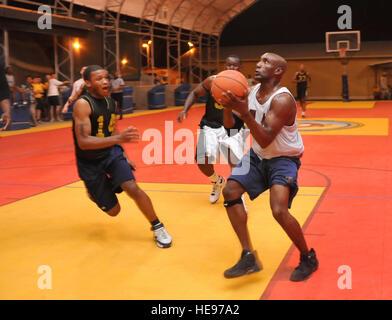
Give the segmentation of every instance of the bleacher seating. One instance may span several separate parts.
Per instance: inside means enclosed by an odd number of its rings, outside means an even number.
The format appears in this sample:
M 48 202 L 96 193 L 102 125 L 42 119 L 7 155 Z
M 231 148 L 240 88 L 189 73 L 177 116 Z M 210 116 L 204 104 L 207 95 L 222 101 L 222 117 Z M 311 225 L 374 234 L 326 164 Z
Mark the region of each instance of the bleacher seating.
M 18 104 L 18 106 L 13 106 L 13 105 L 12 95 L 10 95 L 11 111 L 11 116 L 12 122 L 10 126 L 9 125 L 8 130 L 17 130 L 26 129 L 31 127 L 30 118 L 30 93 L 25 93 L 25 97 L 27 102 L 27 105 L 23 105 L 23 101 L 22 96 L 20 92 L 16 92 L 16 101 Z M 1 126 L 4 126 L 4 123 L 2 123 Z M 0 114 L 2 113 L 0 110 Z
M 189 95 L 191 87 L 191 85 L 187 83 L 185 83 L 180 85 L 174 90 L 175 106 L 183 106 L 188 95 Z
M 63 107 L 69 98 L 72 92 L 72 86 L 71 88 L 63 92 L 62 93 L 62 107 Z M 74 104 L 72 102 L 72 104 L 68 106 L 68 112 L 62 115 L 64 120 L 68 120 L 72 119 L 73 108 Z
M 127 86 L 123 88 L 123 102 L 122 106 L 123 110 L 122 109 L 123 114 L 129 114 L 134 112 L 134 101 L 133 97 L 134 87 L 130 86 Z
M 157 85 L 148 91 L 147 93 L 148 109 L 153 110 L 158 109 L 162 109 L 167 108 L 165 100 L 165 85 Z
M 199 103 L 205 103 L 207 102 L 209 93 L 206 93 L 206 94 L 199 98 L 198 98 L 196 102 Z

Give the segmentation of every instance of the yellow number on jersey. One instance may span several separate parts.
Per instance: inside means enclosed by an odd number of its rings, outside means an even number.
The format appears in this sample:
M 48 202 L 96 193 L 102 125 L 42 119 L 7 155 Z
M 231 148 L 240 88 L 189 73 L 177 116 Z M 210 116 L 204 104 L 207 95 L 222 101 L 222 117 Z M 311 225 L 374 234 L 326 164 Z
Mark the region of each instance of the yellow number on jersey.
M 108 131 L 111 133 L 113 132 L 115 128 L 115 124 L 116 116 L 117 115 L 113 114 L 111 116 L 110 122 L 108 127 Z
M 98 126 L 98 131 L 96 136 L 99 137 L 105 137 L 103 130 L 104 122 L 104 118 L 102 115 L 97 118 Z M 111 117 L 108 127 L 108 130 L 111 134 L 114 130 L 115 126 L 115 114 L 112 114 Z
M 103 130 L 104 118 L 102 115 L 97 118 L 98 126 L 98 131 L 96 135 L 98 137 L 105 137 Z
M 223 106 L 217 103 L 215 103 L 215 108 L 218 109 L 223 109 Z

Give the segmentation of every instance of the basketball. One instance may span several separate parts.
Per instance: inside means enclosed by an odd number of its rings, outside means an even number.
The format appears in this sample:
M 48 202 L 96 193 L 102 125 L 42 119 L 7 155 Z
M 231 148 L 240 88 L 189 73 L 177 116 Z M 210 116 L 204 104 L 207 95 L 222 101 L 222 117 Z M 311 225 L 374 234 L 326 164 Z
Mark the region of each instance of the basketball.
M 215 79 L 213 80 L 211 88 L 211 92 L 215 100 L 219 103 L 221 99 L 224 105 L 226 99 L 223 95 L 224 92 L 229 90 L 235 95 L 241 98 L 244 97 L 244 92 L 248 90 L 248 82 L 245 76 L 241 72 L 234 70 L 225 70 L 216 75 Z

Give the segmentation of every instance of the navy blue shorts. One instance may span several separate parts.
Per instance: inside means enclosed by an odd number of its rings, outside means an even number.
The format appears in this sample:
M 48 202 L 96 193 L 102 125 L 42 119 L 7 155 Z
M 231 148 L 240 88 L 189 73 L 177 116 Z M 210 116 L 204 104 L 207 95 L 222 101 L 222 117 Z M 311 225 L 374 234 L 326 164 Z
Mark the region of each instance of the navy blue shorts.
M 288 207 L 290 208 L 293 200 L 298 191 L 297 176 L 298 170 L 301 164 L 300 159 L 287 156 L 261 160 L 252 149 L 242 158 L 240 163 L 233 169 L 229 179 L 239 182 L 244 188 L 252 201 L 260 195 L 260 194 L 269 189 L 274 185 L 282 185 L 290 187 L 290 193 Z
M 121 184 L 127 181 L 135 179 L 131 168 L 123 154 L 124 150 L 119 144 L 112 147 L 109 156 L 100 160 L 89 160 L 77 159 L 77 164 L 79 176 L 84 182 L 89 196 L 102 210 L 106 212 L 113 208 L 118 202 L 116 194 L 122 192 Z
M 307 85 L 306 83 L 303 85 L 297 85 L 297 100 L 301 100 L 306 98 L 307 89 Z

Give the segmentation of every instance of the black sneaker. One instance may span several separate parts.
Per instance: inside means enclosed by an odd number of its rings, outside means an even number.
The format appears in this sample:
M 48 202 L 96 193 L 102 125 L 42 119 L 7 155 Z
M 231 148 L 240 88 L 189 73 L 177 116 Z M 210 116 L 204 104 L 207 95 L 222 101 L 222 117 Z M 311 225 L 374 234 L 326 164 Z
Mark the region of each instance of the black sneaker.
M 232 267 L 224 272 L 224 277 L 227 278 L 233 278 L 256 272 L 258 272 L 262 269 L 262 265 L 257 256 L 257 254 L 255 250 L 252 254 L 252 252 L 248 251 L 243 251 L 241 255 L 241 257 L 237 264 Z
M 318 269 L 319 262 L 318 261 L 316 257 L 316 254 L 313 248 L 306 254 L 301 254 L 300 257 L 300 262 L 299 266 L 295 268 L 294 272 L 291 275 L 290 280 L 296 282 L 303 281 L 310 277 L 312 273 Z

